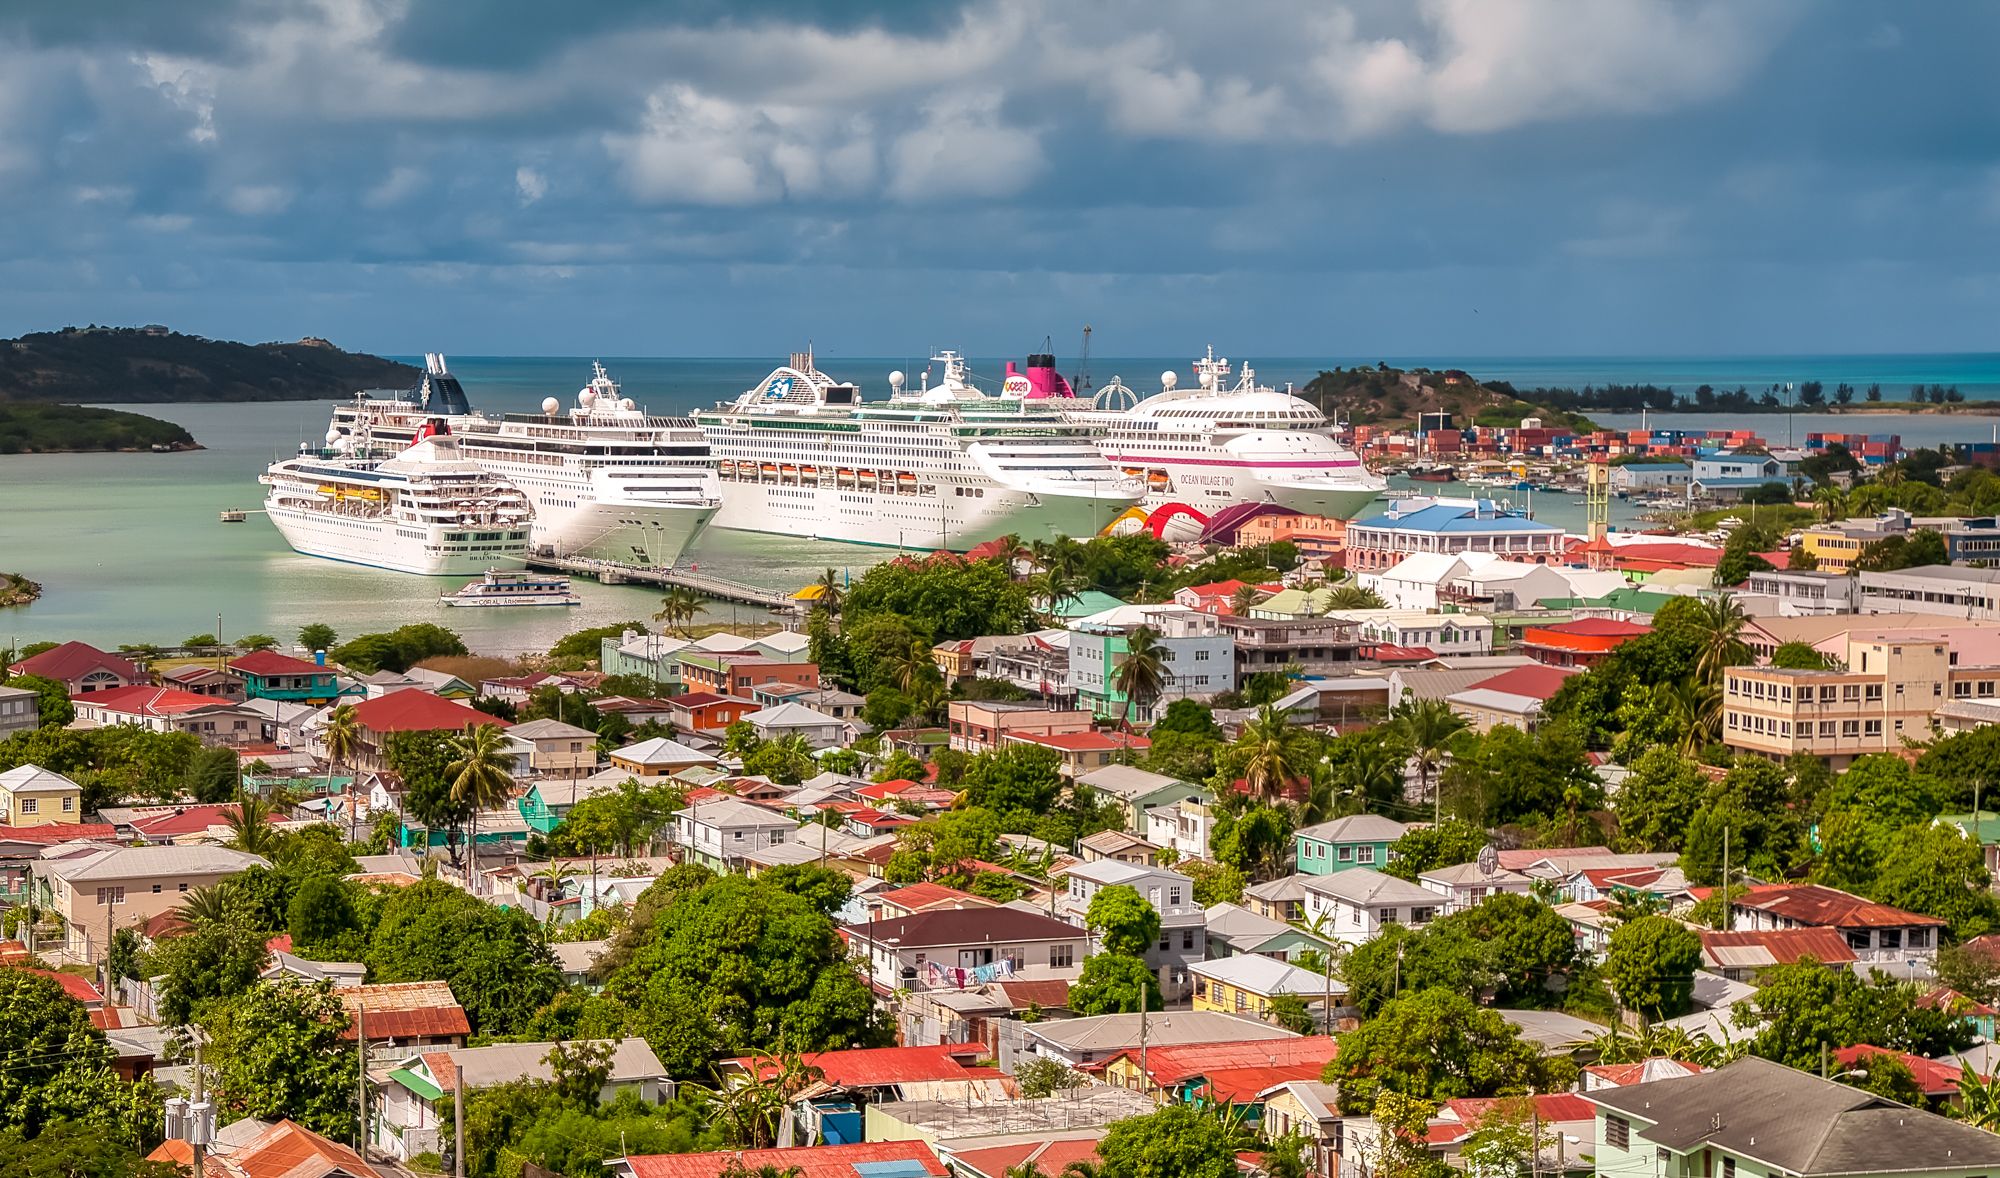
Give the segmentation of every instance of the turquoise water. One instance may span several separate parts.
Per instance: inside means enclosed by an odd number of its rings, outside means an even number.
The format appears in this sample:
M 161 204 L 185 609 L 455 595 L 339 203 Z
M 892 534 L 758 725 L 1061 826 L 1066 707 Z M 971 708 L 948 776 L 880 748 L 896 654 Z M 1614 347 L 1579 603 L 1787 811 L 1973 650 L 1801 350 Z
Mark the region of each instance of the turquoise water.
M 76 638 L 96 643 L 171 642 L 220 627 L 226 638 L 259 631 L 289 639 L 303 623 L 325 621 L 347 635 L 418 621 L 436 621 L 461 631 L 475 649 L 500 653 L 543 650 L 570 629 L 650 616 L 658 598 L 652 590 L 576 583 L 586 604 L 573 610 L 456 610 L 438 605 L 437 593 L 458 583 L 342 565 L 292 553 L 261 515 L 231 526 L 218 523 L 218 511 L 261 503 L 256 477 L 269 462 L 324 432 L 330 408 L 323 401 L 139 407 L 187 427 L 207 449 L 182 453 L 0 456 L 0 567 L 43 582 L 45 597 L 32 606 L 0 612 L 0 642 Z M 1521 384 L 1608 382 L 1767 384 L 1773 379 L 1878 382 L 1893 390 L 1917 381 L 1957 384 L 1968 397 L 2000 397 L 2000 355 L 1969 357 L 1753 358 L 1744 360 L 1471 358 L 1426 360 Z M 713 530 L 693 555 L 706 572 L 782 590 L 798 587 L 829 566 L 858 571 L 888 554 L 882 549 Z M 628 394 L 657 412 L 679 412 L 732 397 L 770 371 L 774 359 L 604 359 Z M 550 394 L 569 400 L 589 375 L 589 358 L 464 358 L 452 362 L 478 406 L 493 411 L 526 410 Z M 1902 415 L 1836 418 L 1800 414 L 1791 421 L 1798 439 L 1809 429 L 1898 434 L 1917 446 L 1990 435 L 1994 419 Z M 820 366 L 879 395 L 890 368 L 921 373 L 921 358 L 822 359 Z M 1142 392 L 1154 389 L 1161 369 L 1187 370 L 1187 359 L 1127 358 L 1092 362 L 1099 384 L 1116 373 Z M 1785 415 L 1656 416 L 1653 423 L 1682 428 L 1754 428 L 1775 442 L 1784 438 Z M 1323 367 L 1366 360 L 1253 359 L 1261 382 L 1304 382 Z M 1535 496 L 1536 516 L 1572 529 L 1581 528 L 1582 508 L 1576 497 Z M 758 611 L 718 606 L 713 618 L 761 621 Z M 974 361 L 981 378 L 998 377 L 1000 361 Z M 1607 425 L 1636 426 L 1638 419 L 1606 414 Z M 1620 506 L 1614 521 L 1630 527 L 1631 515 Z

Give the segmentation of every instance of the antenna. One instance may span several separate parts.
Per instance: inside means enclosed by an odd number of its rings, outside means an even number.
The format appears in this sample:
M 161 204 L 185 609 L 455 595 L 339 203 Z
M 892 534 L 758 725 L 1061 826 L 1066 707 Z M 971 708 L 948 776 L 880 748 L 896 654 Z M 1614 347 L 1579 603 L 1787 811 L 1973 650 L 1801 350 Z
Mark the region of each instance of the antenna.
M 1093 386 L 1089 372 L 1090 345 L 1093 329 L 1090 324 L 1084 324 L 1079 354 L 1079 374 L 1073 392 L 1078 398 L 1086 395 Z

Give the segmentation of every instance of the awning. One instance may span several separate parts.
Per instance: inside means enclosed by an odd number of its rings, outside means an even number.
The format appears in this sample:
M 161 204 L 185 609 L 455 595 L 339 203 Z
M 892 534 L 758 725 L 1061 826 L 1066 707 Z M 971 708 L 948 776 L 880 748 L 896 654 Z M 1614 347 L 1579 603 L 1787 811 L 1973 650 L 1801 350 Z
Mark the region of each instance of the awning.
M 431 1081 L 408 1069 L 394 1069 L 389 1073 L 390 1077 L 427 1100 L 438 1100 L 444 1095 L 443 1090 Z

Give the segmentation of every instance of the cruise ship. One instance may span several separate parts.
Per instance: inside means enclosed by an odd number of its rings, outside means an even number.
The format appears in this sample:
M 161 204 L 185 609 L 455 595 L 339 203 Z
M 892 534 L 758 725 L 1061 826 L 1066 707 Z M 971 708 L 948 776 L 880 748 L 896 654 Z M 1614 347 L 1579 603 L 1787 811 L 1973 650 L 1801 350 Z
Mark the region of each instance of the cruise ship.
M 890 373 L 891 397 L 865 402 L 857 385 L 836 380 L 816 369 L 811 352 L 801 353 L 733 401 L 694 413 L 717 460 L 724 493 L 717 527 L 906 548 L 964 550 L 1007 534 L 1029 539 L 1093 536 L 1144 496 L 1144 481 L 1118 472 L 1097 452 L 1088 428 L 1068 421 L 1055 405 L 1016 396 L 988 394 L 973 385 L 964 357 L 948 350 L 932 357 L 938 380 L 927 367 L 916 390 L 906 390 L 903 373 Z
M 600 363 L 567 411 L 556 397 L 545 398 L 538 413 L 511 413 L 495 418 L 474 412 L 460 382 L 449 371 L 442 354 L 428 354 L 425 374 L 416 388 L 386 395 L 363 393 L 335 409 L 330 433 L 377 449 L 407 444 L 427 418 L 446 415 L 467 457 L 522 489 L 535 509 L 532 543 L 537 551 L 651 566 L 671 566 L 711 522 L 720 504 L 720 487 L 706 440 L 692 419 L 649 415 L 623 394 Z
M 1236 382 L 1229 384 L 1230 362 L 1210 349 L 1194 362 L 1195 387 L 1181 388 L 1174 370 L 1161 373 L 1161 391 L 1142 399 L 1115 378 L 1088 403 L 1073 397 L 1068 382 L 1054 371 L 1052 355 L 1031 356 L 1025 374 L 1009 371 L 1004 389 L 1028 399 L 1047 400 L 1062 406 L 1070 420 L 1093 427 L 1103 455 L 1124 472 L 1146 480 L 1148 511 L 1176 502 L 1208 515 L 1233 504 L 1267 502 L 1310 515 L 1351 519 L 1386 490 L 1386 483 L 1335 437 L 1334 428 L 1317 408 L 1291 393 L 1256 384 L 1254 368 L 1244 365 Z
M 302 449 L 299 456 L 273 464 L 259 480 L 268 487 L 265 512 L 292 548 L 301 553 L 396 571 L 428 575 L 465 575 L 523 563 L 528 551 L 532 508 L 519 490 L 466 457 L 441 417 L 422 424 L 411 444 L 388 460 L 359 455 L 347 440 L 331 440 L 328 454 Z

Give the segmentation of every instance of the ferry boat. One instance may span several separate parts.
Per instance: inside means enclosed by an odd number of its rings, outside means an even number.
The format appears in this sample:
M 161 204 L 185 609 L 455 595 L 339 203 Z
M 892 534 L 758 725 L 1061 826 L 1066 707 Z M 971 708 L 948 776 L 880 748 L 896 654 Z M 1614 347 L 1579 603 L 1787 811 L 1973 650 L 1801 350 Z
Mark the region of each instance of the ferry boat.
M 581 606 L 583 599 L 572 591 L 570 579 L 564 577 L 531 573 L 488 569 L 480 581 L 470 582 L 456 591 L 440 593 L 440 600 L 447 607 Z
M 1026 396 L 1051 398 L 1071 421 L 1090 427 L 1106 460 L 1146 479 L 1148 510 L 1175 502 L 1210 514 L 1234 504 L 1265 502 L 1317 516 L 1352 519 L 1386 490 L 1385 480 L 1368 470 L 1357 455 L 1336 438 L 1336 429 L 1316 407 L 1287 391 L 1256 384 L 1254 369 L 1246 363 L 1235 383 L 1229 384 L 1230 362 L 1210 349 L 1193 363 L 1196 387 L 1181 388 L 1176 371 L 1163 372 L 1160 391 L 1142 399 L 1115 378 L 1088 403 L 1076 399 L 1046 353 L 1030 356 L 1026 373 L 1015 373 L 1009 364 L 1008 384 Z
M 408 442 L 428 417 L 445 415 L 468 458 L 519 487 L 534 507 L 532 542 L 537 550 L 647 566 L 671 566 L 710 524 L 720 506 L 721 485 L 704 434 L 690 418 L 651 415 L 639 409 L 598 362 L 569 410 L 554 396 L 542 401 L 539 413 L 510 413 L 496 418 L 474 412 L 459 380 L 450 374 L 443 354 L 428 354 L 425 375 L 415 389 L 386 393 L 362 393 L 334 410 L 331 434 L 391 449 Z
M 273 464 L 259 480 L 268 488 L 265 512 L 292 548 L 301 553 L 397 571 L 428 575 L 469 575 L 491 567 L 519 566 L 527 555 L 533 510 L 523 492 L 467 458 L 442 418 L 423 424 L 412 444 L 386 461 L 362 454 L 348 440 L 331 441 L 325 453 L 302 447 L 299 456 Z
M 1071 421 L 1047 402 L 977 389 L 963 356 L 947 350 L 934 355 L 915 390 L 907 390 L 903 373 L 890 373 L 890 398 L 865 402 L 858 386 L 818 371 L 811 352 L 798 353 L 739 398 L 693 414 L 723 469 L 723 503 L 715 527 L 908 548 L 964 550 L 1009 533 L 1028 539 L 1093 536 L 1145 495 L 1144 481 L 1119 472 L 1097 451 L 1091 428 Z

